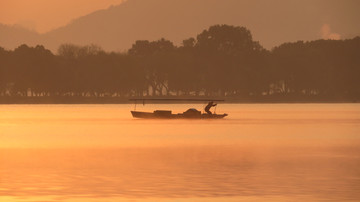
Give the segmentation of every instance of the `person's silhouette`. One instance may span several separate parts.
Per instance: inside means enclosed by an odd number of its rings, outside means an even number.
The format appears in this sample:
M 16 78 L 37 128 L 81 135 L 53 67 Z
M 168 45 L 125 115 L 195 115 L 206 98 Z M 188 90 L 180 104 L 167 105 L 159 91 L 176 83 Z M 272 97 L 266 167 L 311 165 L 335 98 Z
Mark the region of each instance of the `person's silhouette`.
M 211 113 L 210 108 L 217 105 L 217 104 L 212 101 L 210 101 L 205 108 L 205 112 L 207 112 L 207 114 L 212 114 L 212 111 Z

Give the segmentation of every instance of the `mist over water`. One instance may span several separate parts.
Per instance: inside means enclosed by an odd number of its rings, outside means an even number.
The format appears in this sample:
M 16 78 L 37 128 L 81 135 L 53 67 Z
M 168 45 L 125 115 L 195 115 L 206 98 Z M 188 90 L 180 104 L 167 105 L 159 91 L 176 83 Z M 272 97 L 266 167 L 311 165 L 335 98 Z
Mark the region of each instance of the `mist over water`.
M 223 120 L 149 120 L 133 119 L 129 111 L 134 109 L 134 105 L 1 105 L 0 120 L 0 200 L 9 201 L 196 201 L 314 201 L 324 200 L 345 201 L 355 201 L 359 199 L 360 181 L 360 104 L 220 104 L 215 112 L 230 114 Z M 150 105 L 136 105 L 138 111 L 151 111 L 157 109 L 169 109 L 176 113 L 180 113 L 191 107 L 202 109 L 204 105 L 182 104 Z

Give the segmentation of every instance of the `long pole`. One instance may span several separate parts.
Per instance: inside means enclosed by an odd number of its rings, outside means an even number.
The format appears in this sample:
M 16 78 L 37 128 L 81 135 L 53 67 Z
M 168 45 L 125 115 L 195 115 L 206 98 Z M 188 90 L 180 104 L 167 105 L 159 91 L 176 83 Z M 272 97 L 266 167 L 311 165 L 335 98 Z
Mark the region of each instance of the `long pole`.
M 168 98 L 161 99 L 155 98 L 132 98 L 134 99 L 129 99 L 129 101 L 136 101 L 140 100 L 144 102 L 145 101 L 214 101 L 221 102 L 226 100 L 216 99 L 184 99 Z

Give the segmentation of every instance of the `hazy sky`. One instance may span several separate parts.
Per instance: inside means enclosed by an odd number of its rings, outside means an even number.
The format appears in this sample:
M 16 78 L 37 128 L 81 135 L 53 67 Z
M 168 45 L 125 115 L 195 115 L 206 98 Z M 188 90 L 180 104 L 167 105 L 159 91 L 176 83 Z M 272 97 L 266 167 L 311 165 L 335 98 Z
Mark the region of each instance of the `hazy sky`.
M 43 33 L 41 36 L 18 29 L 4 29 L 10 26 L 1 26 L 3 30 L 0 39 L 0 46 L 12 49 L 23 43 L 32 45 L 42 44 L 55 52 L 60 43 L 72 43 L 81 45 L 96 44 L 110 51 L 120 51 L 127 50 L 137 40 L 157 40 L 163 37 L 179 45 L 183 39 L 194 37 L 209 26 L 216 24 L 227 24 L 237 26 L 244 26 L 250 30 L 254 39 L 268 50 L 285 42 L 293 42 L 299 40 L 307 41 L 321 39 L 345 39 L 360 36 L 360 0 L 0 0 L 0 23 L 10 25 L 17 24 L 23 27 Z M 111 5 L 121 5 L 110 8 Z
M 72 20 L 84 15 L 88 14 L 96 10 L 108 8 L 110 6 L 119 4 L 124 0 L 0 0 L 0 23 L 5 24 L 17 24 L 30 29 L 35 30 L 41 33 L 49 31 L 60 26 L 63 26 L 67 24 Z

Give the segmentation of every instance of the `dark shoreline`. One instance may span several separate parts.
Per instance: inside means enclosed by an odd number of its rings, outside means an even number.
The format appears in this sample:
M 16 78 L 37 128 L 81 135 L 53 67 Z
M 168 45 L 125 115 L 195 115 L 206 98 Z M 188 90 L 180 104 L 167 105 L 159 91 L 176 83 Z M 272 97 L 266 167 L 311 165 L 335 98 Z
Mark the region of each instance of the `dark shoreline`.
M 182 99 L 222 99 L 226 101 L 220 103 L 224 103 L 252 104 L 264 104 L 301 103 L 359 103 L 359 100 L 355 100 L 340 98 L 333 98 L 305 97 L 300 98 L 290 97 L 250 97 L 246 98 L 232 97 L 218 97 L 214 98 L 194 97 L 144 97 L 140 99 L 154 99 L 152 98 L 161 99 L 175 98 Z M 0 97 L 0 104 L 132 104 L 136 102 L 132 101 L 129 101 L 129 98 L 107 97 L 100 97 L 96 98 L 92 97 L 87 98 L 85 97 L 25 97 L 21 98 L 7 97 Z M 170 100 L 162 101 L 151 101 L 147 100 L 146 103 L 168 104 L 175 103 L 200 103 L 197 101 L 168 101 Z M 143 102 L 140 100 L 135 103 L 141 104 Z

